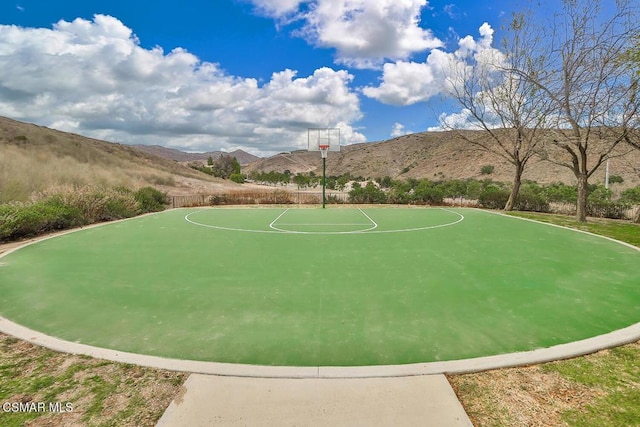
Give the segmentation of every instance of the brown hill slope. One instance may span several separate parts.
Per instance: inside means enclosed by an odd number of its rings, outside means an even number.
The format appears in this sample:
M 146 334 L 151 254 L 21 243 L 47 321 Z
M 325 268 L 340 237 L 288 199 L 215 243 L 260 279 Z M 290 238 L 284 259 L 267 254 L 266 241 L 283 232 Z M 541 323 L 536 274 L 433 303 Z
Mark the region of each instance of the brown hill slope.
M 453 132 L 428 132 L 408 135 L 382 142 L 359 144 L 342 147 L 342 151 L 329 153 L 327 161 L 327 175 L 340 175 L 347 172 L 355 176 L 370 178 L 389 176 L 393 178 L 427 178 L 433 180 L 475 178 L 479 179 L 490 178 L 496 181 L 510 182 L 513 177 L 514 167 L 505 160 L 494 154 L 476 150 Z M 255 162 L 242 171 L 246 173 L 253 171 L 291 171 L 292 173 L 307 172 L 321 173 L 321 154 L 297 151 L 290 154 L 281 154 Z M 525 173 L 523 178 L 541 183 L 562 182 L 569 184 L 575 183 L 575 177 L 568 169 L 534 157 Z M 624 149 L 624 156 L 610 160 L 610 173 L 624 178 L 624 187 L 640 185 L 640 150 Z M 591 180 L 592 183 L 604 181 L 605 168 L 601 167 Z M 494 172 L 490 175 L 481 175 L 481 168 L 486 165 L 494 165 Z
M 153 186 L 175 194 L 189 192 L 192 187 L 210 187 L 209 192 L 227 184 L 178 163 L 142 152 L 130 146 L 102 141 L 0 117 L 0 202 L 27 200 L 33 193 L 42 191 L 58 186 L 69 186 L 95 185 L 112 187 L 122 186 L 134 189 L 144 186 Z

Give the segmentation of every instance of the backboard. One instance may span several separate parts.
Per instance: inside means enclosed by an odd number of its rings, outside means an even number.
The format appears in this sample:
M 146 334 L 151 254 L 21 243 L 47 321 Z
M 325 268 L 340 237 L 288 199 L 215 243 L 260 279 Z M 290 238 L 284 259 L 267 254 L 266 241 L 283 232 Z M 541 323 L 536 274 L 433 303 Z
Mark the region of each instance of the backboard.
M 328 147 L 328 151 L 340 151 L 340 128 L 308 128 L 308 151 L 321 151 L 321 148 Z

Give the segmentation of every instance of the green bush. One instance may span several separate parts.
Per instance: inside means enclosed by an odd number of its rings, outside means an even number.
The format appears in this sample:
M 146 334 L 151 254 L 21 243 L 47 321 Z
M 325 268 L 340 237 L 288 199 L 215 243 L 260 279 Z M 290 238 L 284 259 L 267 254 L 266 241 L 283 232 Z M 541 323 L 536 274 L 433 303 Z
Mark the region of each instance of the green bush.
M 637 186 L 637 187 L 624 190 L 621 194 L 621 196 L 620 201 L 631 204 L 640 204 L 640 186 Z
M 481 174 L 484 175 L 489 175 L 493 173 L 495 169 L 493 165 L 485 165 L 481 167 Z
M 548 202 L 542 194 L 530 193 L 525 192 L 521 192 L 518 196 L 514 207 L 517 210 L 523 211 L 544 212 L 550 212 L 550 206 Z
M 245 182 L 244 177 L 241 173 L 236 173 L 238 174 L 231 174 L 229 177 L 230 180 L 236 183 L 242 184 Z
M 169 203 L 168 198 L 166 194 L 152 187 L 143 187 L 134 193 L 134 197 L 138 204 L 140 213 L 156 212 L 164 210 Z
M 349 203 L 386 203 L 387 199 L 387 195 L 372 182 L 370 180 L 363 188 L 359 183 L 354 183 L 352 189 L 349 193 Z
M 436 184 L 432 182 L 427 179 L 423 179 L 414 190 L 413 197 L 414 201 L 419 202 L 431 204 L 442 204 L 444 196 L 444 192 L 442 188 Z
M 134 194 L 128 189 L 121 187 L 113 189 L 88 186 L 77 188 L 55 189 L 53 194 L 40 194 L 41 198 L 58 197 L 67 205 L 71 206 L 80 210 L 86 223 L 92 223 L 119 219 L 131 217 L 137 215 L 140 211 L 138 203 L 134 197 Z
M 611 201 L 613 192 L 601 185 L 590 186 L 590 192 L 587 199 L 587 213 L 589 216 L 610 218 L 615 219 L 621 219 L 625 218 L 625 211 L 629 209 L 630 204 L 623 201 Z
M 612 184 L 623 183 L 624 181 L 623 177 L 622 177 L 618 175 L 611 175 L 609 178 L 609 183 Z
M 546 198 L 549 202 L 568 203 L 576 203 L 577 199 L 577 188 L 573 186 L 566 185 L 562 183 L 552 183 L 554 184 L 547 185 L 544 189 L 545 194 Z
M 110 189 L 87 186 L 78 188 L 73 187 L 55 188 L 37 195 L 35 201 L 27 203 L 0 204 L 0 240 L 11 240 L 102 221 L 106 221 L 131 217 L 141 213 L 163 210 L 168 201 L 165 194 L 150 187 L 143 188 L 134 193 L 125 188 Z
M 29 204 L 10 204 L 0 206 L 0 240 L 10 240 L 68 228 L 81 225 L 86 224 L 86 220 L 83 217 L 82 213 L 78 208 L 66 205 L 59 197 L 52 198 Z
M 501 188 L 494 184 L 490 184 L 483 190 L 479 197 L 478 202 L 481 207 L 492 209 L 503 209 L 511 193 L 508 190 Z
M 521 211 L 550 212 L 550 208 L 545 189 L 534 182 L 528 182 L 521 186 L 514 208 Z

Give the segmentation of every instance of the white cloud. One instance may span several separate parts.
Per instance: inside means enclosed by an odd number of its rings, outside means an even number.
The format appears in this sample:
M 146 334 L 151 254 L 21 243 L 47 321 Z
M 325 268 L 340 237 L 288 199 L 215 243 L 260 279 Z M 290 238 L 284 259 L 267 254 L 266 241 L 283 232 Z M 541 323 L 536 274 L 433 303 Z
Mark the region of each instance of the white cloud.
M 449 53 L 439 49 L 431 51 L 425 62 L 415 62 L 401 61 L 384 64 L 380 85 L 364 87 L 362 92 L 367 96 L 386 104 L 404 106 L 427 101 L 437 95 L 449 93 L 456 81 L 459 68 L 468 66 L 467 62 L 471 60 L 477 64 L 492 64 L 499 60 L 501 53 L 492 47 L 493 35 L 493 29 L 486 23 L 480 27 L 480 37 L 478 41 L 469 35 L 459 40 L 459 47 L 455 52 Z
M 306 3 L 306 0 L 252 0 L 252 3 L 258 8 L 259 12 L 271 17 L 280 18 L 298 11 L 301 4 Z
M 430 127 L 429 126 L 428 131 L 440 131 L 453 129 L 457 129 L 478 130 L 482 129 L 478 122 L 473 117 L 468 109 L 463 109 L 459 112 L 449 114 L 443 112 L 439 117 L 440 126 Z
M 252 0 L 256 5 L 270 16 L 284 18 L 295 12 L 296 18 L 303 21 L 303 28 L 296 33 L 315 46 L 336 49 L 336 62 L 356 68 L 377 68 L 386 60 L 399 60 L 406 59 L 413 54 L 442 46 L 442 42 L 433 36 L 431 32 L 420 27 L 420 10 L 428 4 L 427 0 L 311 0 L 307 1 L 283 0 Z M 301 4 L 307 4 L 305 10 L 299 10 Z
M 451 55 L 439 50 L 434 50 L 429 55 L 424 63 L 400 61 L 395 63 L 388 63 L 384 65 L 383 70 L 382 83 L 377 87 L 367 87 L 363 88 L 364 95 L 389 105 L 404 106 L 426 101 L 432 97 L 442 93 L 447 86 Z
M 35 29 L 0 25 L 0 114 L 90 136 L 127 143 L 157 143 L 194 150 L 229 149 L 241 147 L 262 154 L 306 147 L 306 127 L 334 126 L 342 122 L 343 133 L 351 135 L 351 142 L 364 142 L 364 136 L 353 129 L 351 124 L 362 117 L 357 95 L 349 89 L 353 76 L 346 72 L 323 67 L 309 76 L 299 77 L 292 69 L 274 73 L 269 81 L 260 86 L 255 79 L 227 75 L 217 64 L 205 62 L 183 49 L 175 49 L 167 53 L 160 47 L 144 50 L 132 31 L 115 18 L 97 14 L 92 21 L 77 19 L 72 22 L 60 21 L 51 29 Z
M 393 126 L 391 133 L 391 137 L 398 137 L 409 134 L 414 133 L 414 132 L 410 130 L 406 130 L 404 125 L 400 123 L 396 122 Z

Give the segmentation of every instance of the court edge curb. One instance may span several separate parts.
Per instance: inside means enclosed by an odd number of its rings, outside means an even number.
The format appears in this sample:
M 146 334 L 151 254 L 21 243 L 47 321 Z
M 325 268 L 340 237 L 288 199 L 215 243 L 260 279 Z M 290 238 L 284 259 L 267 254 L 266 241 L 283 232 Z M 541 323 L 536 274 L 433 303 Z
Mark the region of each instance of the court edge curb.
M 317 378 L 322 379 L 396 377 L 441 374 L 459 374 L 542 363 L 585 355 L 601 350 L 635 342 L 640 340 L 640 322 L 612 332 L 587 339 L 536 350 L 475 358 L 449 361 L 420 363 L 401 365 L 387 365 L 344 367 L 301 367 L 252 365 L 173 359 L 111 350 L 63 340 L 40 333 L 0 317 L 0 331 L 36 345 L 60 352 L 82 355 L 117 362 L 175 371 L 225 376 L 264 378 Z

